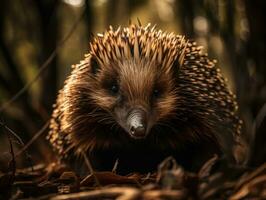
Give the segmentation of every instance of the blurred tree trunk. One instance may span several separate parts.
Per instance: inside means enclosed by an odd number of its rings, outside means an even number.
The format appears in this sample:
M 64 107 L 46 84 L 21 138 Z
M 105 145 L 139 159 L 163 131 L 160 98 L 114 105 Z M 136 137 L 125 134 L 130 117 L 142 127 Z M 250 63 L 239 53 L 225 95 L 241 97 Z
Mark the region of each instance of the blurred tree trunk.
M 236 18 L 235 15 L 236 12 L 235 7 L 235 2 L 233 1 L 228 1 L 225 8 L 225 21 L 221 31 L 221 34 L 224 41 L 227 54 L 230 60 L 234 77 L 236 90 L 239 104 L 241 109 L 246 107 L 247 98 L 246 94 L 246 90 L 248 86 L 250 78 L 248 74 L 247 64 L 247 60 L 246 56 L 244 56 L 246 53 L 246 48 L 244 43 L 242 40 L 241 42 L 239 38 L 236 38 L 235 29 Z M 238 45 L 238 51 L 236 48 Z
M 245 0 L 246 13 L 248 21 L 250 33 L 248 42 L 247 43 L 247 54 L 248 60 L 246 61 L 253 63 L 255 67 L 256 75 L 256 85 L 255 92 L 256 94 L 252 100 L 251 104 L 252 108 L 252 114 L 255 115 L 257 114 L 259 109 L 261 108 L 262 104 L 266 102 L 266 87 L 265 83 L 266 79 L 266 27 L 265 23 L 266 15 L 266 1 L 255 0 L 251 1 Z
M 254 87 L 246 89 L 245 95 L 251 96 L 246 106 L 251 109 L 251 114 L 255 117 L 258 113 L 259 109 L 261 109 L 262 105 L 266 103 L 266 45 L 266 28 L 265 24 L 266 14 L 266 2 L 258 0 L 248 1 L 250 0 L 245 0 L 245 5 L 246 13 L 248 21 L 250 34 L 247 44 L 247 57 L 246 61 L 251 65 L 247 66 L 256 72 L 251 83 L 253 83 Z M 265 145 L 266 137 L 265 130 L 266 132 L 266 119 L 265 106 L 263 116 L 259 116 L 264 118 L 260 127 L 255 127 L 258 128 L 254 131 L 257 133 L 253 136 L 254 142 L 252 147 L 252 151 L 253 155 L 250 160 L 250 165 L 256 166 L 266 161 L 266 148 L 260 148 Z M 257 122 L 256 120 L 256 125 L 258 125 Z
M 179 0 L 181 1 L 176 1 L 176 9 L 177 9 L 175 13 L 177 14 L 177 19 L 178 17 L 181 22 L 181 30 L 185 31 L 182 33 L 184 34 L 189 38 L 194 38 L 195 34 L 193 23 L 193 21 L 195 17 L 195 11 L 198 1 L 188 0 Z
M 106 29 L 110 25 L 117 27 L 121 25 L 128 25 L 128 23 L 130 19 L 130 6 L 129 8 L 130 1 L 128 0 L 109 0 L 107 6 L 108 6 L 106 18 Z
M 92 2 L 90 0 L 86 0 L 85 3 L 85 14 L 86 12 L 85 18 L 85 22 L 87 29 L 87 34 L 88 40 L 91 40 L 91 38 L 93 34 L 94 23 L 93 16 Z
M 57 25 L 57 10 L 59 2 L 58 0 L 37 0 L 36 3 L 38 13 L 40 20 L 40 25 L 41 31 L 40 29 L 41 38 L 40 42 L 41 42 L 40 47 L 41 49 L 40 66 L 43 64 L 56 48 L 57 44 L 57 32 L 58 34 Z M 57 55 L 49 65 L 43 73 L 41 77 L 41 96 L 40 94 L 41 102 L 41 106 L 43 106 L 43 111 L 47 113 L 47 118 L 51 114 L 52 108 L 52 104 L 55 103 L 55 100 L 57 92 L 57 80 L 58 76 L 57 61 Z

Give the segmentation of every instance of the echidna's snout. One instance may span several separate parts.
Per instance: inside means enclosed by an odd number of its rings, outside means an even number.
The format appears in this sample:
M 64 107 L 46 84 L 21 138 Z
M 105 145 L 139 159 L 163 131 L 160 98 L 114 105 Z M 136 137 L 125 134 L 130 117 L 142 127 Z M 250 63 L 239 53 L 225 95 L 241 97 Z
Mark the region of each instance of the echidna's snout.
M 133 139 L 142 139 L 146 137 L 147 133 L 147 115 L 145 111 L 143 109 L 137 108 L 138 109 L 133 109 L 133 110 L 129 112 L 129 114 L 127 118 L 127 131 Z

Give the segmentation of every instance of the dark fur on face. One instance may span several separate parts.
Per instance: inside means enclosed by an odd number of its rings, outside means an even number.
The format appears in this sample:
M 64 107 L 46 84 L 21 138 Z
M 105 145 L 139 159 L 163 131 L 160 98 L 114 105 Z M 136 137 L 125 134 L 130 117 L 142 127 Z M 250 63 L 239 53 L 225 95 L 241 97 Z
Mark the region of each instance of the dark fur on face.
M 91 96 L 96 105 L 100 107 L 104 110 L 115 120 L 114 125 L 122 127 L 126 132 L 130 132 L 127 123 L 127 118 L 131 112 L 138 109 L 142 110 L 145 120 L 144 124 L 146 128 L 145 137 L 149 134 L 152 127 L 160 121 L 174 115 L 177 99 L 175 82 L 173 71 L 165 71 L 158 63 L 150 63 L 144 60 L 136 60 L 132 59 L 110 64 L 109 66 L 101 66 L 99 71 L 95 76 L 95 81 L 99 83 L 94 89 L 96 91 L 91 91 Z
M 241 124 L 236 114 L 237 106 L 232 93 L 228 90 L 226 84 L 214 62 L 209 60 L 206 55 L 201 53 L 201 48 L 182 37 L 157 31 L 153 28 L 132 25 L 128 28 L 115 30 L 111 28 L 103 34 L 95 38 L 90 44 L 90 52 L 80 64 L 75 66 L 64 87 L 59 94 L 51 122 L 51 130 L 48 138 L 60 154 L 65 156 L 72 152 L 76 153 L 81 150 L 95 154 L 95 152 L 109 152 L 115 158 L 125 157 L 129 155 L 138 159 L 130 167 L 140 161 L 145 161 L 145 155 L 149 157 L 154 153 L 158 154 L 157 159 L 161 159 L 167 155 L 173 155 L 182 163 L 188 163 L 192 160 L 201 162 L 214 153 L 218 153 L 222 150 L 229 158 L 233 159 L 233 147 L 239 142 Z M 123 154 L 117 153 L 123 150 Z

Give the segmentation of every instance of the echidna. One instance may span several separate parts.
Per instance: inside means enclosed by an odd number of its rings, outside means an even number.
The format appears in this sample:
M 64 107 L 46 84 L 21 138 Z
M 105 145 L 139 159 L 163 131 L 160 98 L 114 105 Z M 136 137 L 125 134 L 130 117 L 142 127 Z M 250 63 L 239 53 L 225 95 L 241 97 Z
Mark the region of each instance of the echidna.
M 115 30 L 111 27 L 102 34 L 98 34 L 91 42 L 89 52 L 79 64 L 73 66 L 73 71 L 67 79 L 63 88 L 59 93 L 52 117 L 48 139 L 59 154 L 59 158 L 67 159 L 84 152 L 90 157 L 95 168 L 101 170 L 110 169 L 118 158 L 119 160 L 118 169 L 123 173 L 134 171 L 144 172 L 153 170 L 166 156 L 171 155 L 185 168 L 191 170 L 196 170 L 209 158 L 214 154 L 225 155 L 230 160 L 235 160 L 234 150 L 240 143 L 241 122 L 237 115 L 237 105 L 234 95 L 227 87 L 226 83 L 219 70 L 215 65 L 216 61 L 211 61 L 202 51 L 201 47 L 182 36 L 164 32 L 148 25 L 145 27 L 133 24 L 128 27 Z

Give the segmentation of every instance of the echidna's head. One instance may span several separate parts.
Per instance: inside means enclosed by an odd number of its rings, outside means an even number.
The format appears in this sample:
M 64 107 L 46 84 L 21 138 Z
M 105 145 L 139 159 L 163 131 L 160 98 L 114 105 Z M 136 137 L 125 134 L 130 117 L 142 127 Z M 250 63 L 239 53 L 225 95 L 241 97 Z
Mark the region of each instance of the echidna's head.
M 106 65 L 102 65 L 93 60 L 92 60 L 94 67 L 97 65 L 97 70 L 94 75 L 97 84 L 94 91 L 92 91 L 91 95 L 96 105 L 109 113 L 106 114 L 111 116 L 119 126 L 123 128 L 130 136 L 136 139 L 146 137 L 149 133 L 152 127 L 162 119 L 172 114 L 175 107 L 176 98 L 174 81 L 174 70 L 170 70 L 166 71 L 159 63 L 150 63 L 148 60 L 142 59 L 137 60 L 133 58 L 128 60 L 126 58 L 118 62 L 110 63 Z
M 146 137 L 154 126 L 167 117 L 174 114 L 175 106 L 177 100 L 176 89 L 176 78 L 180 60 L 180 56 L 185 45 L 180 38 L 173 37 L 162 33 L 152 31 L 149 27 L 143 28 L 133 25 L 128 29 L 114 31 L 111 29 L 98 37 L 91 43 L 90 62 L 91 83 L 94 85 L 90 95 L 95 105 L 105 111 L 108 119 L 112 121 L 121 127 L 133 138 L 137 139 Z

